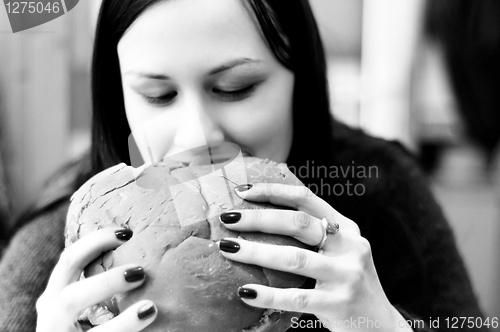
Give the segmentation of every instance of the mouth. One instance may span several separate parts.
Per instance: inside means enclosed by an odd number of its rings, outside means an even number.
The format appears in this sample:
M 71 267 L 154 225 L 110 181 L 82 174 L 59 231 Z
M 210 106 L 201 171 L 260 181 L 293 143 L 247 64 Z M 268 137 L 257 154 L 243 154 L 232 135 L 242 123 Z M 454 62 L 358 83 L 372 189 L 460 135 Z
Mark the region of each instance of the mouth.
M 203 146 L 183 151 L 167 157 L 162 160 L 167 162 L 169 161 L 179 163 L 186 165 L 205 165 L 225 163 L 238 157 L 239 154 L 244 157 L 249 157 L 253 156 L 246 150 L 241 150 L 239 146 L 236 144 L 228 142 L 222 142 L 218 143 L 212 144 L 208 146 Z

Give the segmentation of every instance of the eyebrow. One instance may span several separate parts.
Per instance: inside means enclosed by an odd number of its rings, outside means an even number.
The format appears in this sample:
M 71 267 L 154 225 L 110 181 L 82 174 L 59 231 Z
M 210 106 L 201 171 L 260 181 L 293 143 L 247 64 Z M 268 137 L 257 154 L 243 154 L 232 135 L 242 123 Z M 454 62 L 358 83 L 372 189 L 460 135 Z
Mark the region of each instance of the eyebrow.
M 241 59 L 236 59 L 214 69 L 209 72 L 209 75 L 214 75 L 228 70 L 241 65 L 250 64 L 259 64 L 263 63 L 263 61 L 249 58 L 239 58 Z
M 259 64 L 265 61 L 255 59 L 247 58 L 239 58 L 241 59 L 236 59 L 229 62 L 213 69 L 207 74 L 211 75 L 211 76 L 228 70 L 238 66 L 249 64 Z M 137 76 L 151 79 L 164 80 L 170 80 L 170 77 L 162 74 L 156 74 L 144 72 L 128 71 L 123 75 L 135 74 Z

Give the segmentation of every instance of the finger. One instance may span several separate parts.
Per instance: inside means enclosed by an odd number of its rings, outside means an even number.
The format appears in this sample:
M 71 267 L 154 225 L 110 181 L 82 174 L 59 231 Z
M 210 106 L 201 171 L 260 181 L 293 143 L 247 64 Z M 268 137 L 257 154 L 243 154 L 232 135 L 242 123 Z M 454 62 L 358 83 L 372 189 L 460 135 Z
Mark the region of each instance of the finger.
M 239 262 L 256 265 L 272 269 L 301 275 L 319 280 L 329 279 L 335 271 L 333 262 L 333 258 L 318 254 L 312 251 L 290 246 L 273 245 L 253 242 L 240 239 L 228 238 L 220 240 L 218 244 L 222 254 L 227 258 Z
M 236 187 L 235 192 L 243 199 L 256 202 L 267 203 L 289 207 L 305 212 L 318 219 L 326 217 L 333 219 L 338 223 L 343 231 L 349 231 L 359 234 L 359 228 L 355 223 L 338 212 L 325 201 L 313 193 L 310 189 L 305 186 L 298 186 L 273 183 L 259 183 L 255 184 Z M 236 190 L 240 187 L 246 191 Z
M 307 213 L 302 211 L 281 210 L 271 209 L 269 210 L 233 210 L 220 215 L 219 220 L 228 228 L 235 231 L 257 231 L 272 234 L 278 234 L 293 237 L 302 242 L 309 245 L 314 246 L 319 244 L 324 234 L 324 229 L 319 219 L 313 217 Z
M 129 264 L 114 268 L 105 272 L 71 284 L 64 288 L 58 298 L 59 304 L 71 315 L 77 315 L 87 308 L 113 296 L 113 295 L 131 290 L 141 285 L 145 279 L 145 274 L 143 268 L 133 264 Z
M 157 318 L 158 311 L 154 303 L 148 300 L 144 300 L 134 304 L 117 316 L 104 324 L 100 325 L 89 330 L 89 332 L 132 332 L 141 331 L 153 322 Z
M 84 236 L 69 247 L 64 250 L 50 277 L 46 290 L 47 293 L 55 295 L 68 285 L 79 280 L 83 268 L 103 253 L 116 248 L 127 241 L 132 235 L 132 231 L 127 229 L 113 227 L 99 230 Z
M 242 300 L 249 305 L 256 307 L 296 312 L 309 313 L 315 314 L 323 311 L 328 304 L 329 299 L 332 295 L 325 291 L 319 290 L 288 288 L 283 289 L 254 284 L 243 285 L 238 291 L 238 294 Z

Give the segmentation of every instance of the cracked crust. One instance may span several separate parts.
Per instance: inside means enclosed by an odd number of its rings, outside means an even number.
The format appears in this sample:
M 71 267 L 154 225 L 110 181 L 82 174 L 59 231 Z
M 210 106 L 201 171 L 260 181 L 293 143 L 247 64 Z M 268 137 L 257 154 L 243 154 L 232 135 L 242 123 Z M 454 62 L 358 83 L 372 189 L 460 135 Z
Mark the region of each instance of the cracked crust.
M 136 184 L 132 167 L 120 164 L 101 172 L 87 182 L 72 196 L 67 218 L 65 241 L 67 247 L 86 234 L 105 227 L 128 227 L 134 231 L 133 238 L 115 250 L 104 254 L 89 265 L 84 272 L 85 278 L 105 271 L 117 265 L 136 263 L 143 265 L 147 275 L 145 286 L 125 294 L 119 294 L 87 312 L 87 317 L 96 324 L 110 319 L 109 311 L 115 315 L 140 299 L 147 298 L 155 302 L 160 314 L 147 331 L 250 331 L 249 327 L 256 331 L 283 331 L 290 326 L 294 313 L 283 313 L 263 316 L 265 310 L 245 305 L 236 295 L 237 288 L 248 283 L 257 283 L 277 287 L 300 287 L 306 278 L 255 266 L 242 264 L 225 259 L 219 252 L 215 242 L 224 237 L 241 237 L 249 240 L 284 245 L 307 246 L 291 238 L 259 233 L 238 233 L 230 231 L 218 222 L 218 215 L 228 209 L 228 188 L 232 194 L 235 186 L 239 184 L 221 176 L 202 177 L 214 171 L 210 165 L 170 169 L 171 165 L 159 164 L 151 166 L 161 177 L 154 180 L 180 186 L 174 196 L 166 185 L 159 189 L 144 189 Z M 247 183 L 268 182 L 302 185 L 285 165 L 246 156 L 244 160 L 245 168 L 231 171 L 246 172 Z M 267 204 L 256 204 L 238 199 L 235 194 L 231 201 L 236 209 L 278 208 Z

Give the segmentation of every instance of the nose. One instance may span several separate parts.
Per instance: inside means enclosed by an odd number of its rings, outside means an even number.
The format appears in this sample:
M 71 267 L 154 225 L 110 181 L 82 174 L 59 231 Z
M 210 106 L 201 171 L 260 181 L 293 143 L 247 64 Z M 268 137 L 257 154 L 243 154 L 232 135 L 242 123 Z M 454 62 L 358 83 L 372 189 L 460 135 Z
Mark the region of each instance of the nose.
M 136 168 L 144 162 L 151 164 L 156 162 L 163 158 L 186 152 L 185 156 L 195 155 L 198 147 L 205 147 L 220 142 L 224 142 L 224 133 L 220 125 L 218 120 L 202 100 L 196 98 L 184 98 L 176 107 L 143 122 L 135 128 L 134 127 L 129 139 L 129 148 L 131 160 Z
M 205 139 L 207 144 L 215 143 L 224 141 L 225 137 L 223 129 L 219 121 L 215 116 L 215 115 L 207 110 L 203 110 L 198 113 L 199 119 Z
M 218 120 L 211 111 L 207 105 L 203 101 L 193 97 L 191 100 L 187 100 L 183 105 L 179 105 L 179 117 L 172 147 L 166 156 L 172 155 L 202 146 L 206 146 L 218 142 L 224 142 L 224 134 Z

